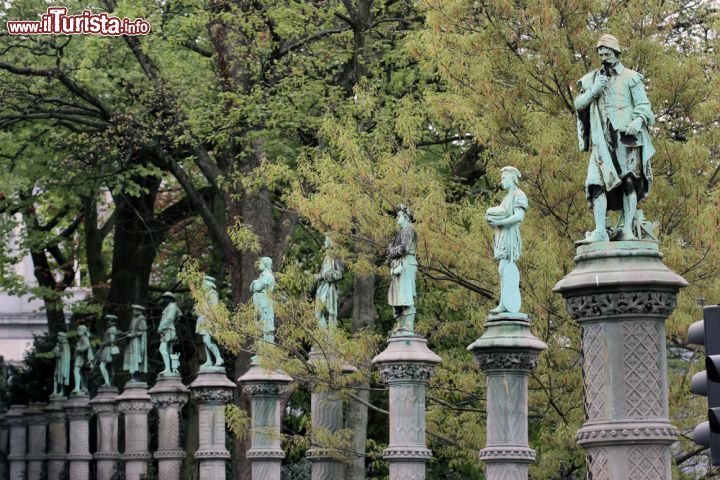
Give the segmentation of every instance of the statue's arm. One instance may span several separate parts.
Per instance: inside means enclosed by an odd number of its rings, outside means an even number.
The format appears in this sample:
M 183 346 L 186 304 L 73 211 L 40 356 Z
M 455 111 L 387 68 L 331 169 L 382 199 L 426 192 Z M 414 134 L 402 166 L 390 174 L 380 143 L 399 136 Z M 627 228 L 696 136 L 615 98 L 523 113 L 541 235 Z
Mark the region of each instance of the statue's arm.
M 524 221 L 525 209 L 519 206 L 514 208 L 513 214 L 505 219 L 496 222 L 495 224 L 497 225 L 510 226 Z
M 631 85 L 630 90 L 633 102 L 633 106 L 632 119 L 641 118 L 643 119 L 643 123 L 647 126 L 655 124 L 655 116 L 652 111 L 650 102 L 647 96 L 645 88 L 642 81 L 642 77 L 638 75 L 638 77 L 633 85 Z
M 405 255 L 407 251 L 407 248 L 411 243 L 413 239 L 414 233 L 412 228 L 403 228 L 399 234 L 400 244 L 388 248 L 388 255 L 391 257 L 397 257 Z

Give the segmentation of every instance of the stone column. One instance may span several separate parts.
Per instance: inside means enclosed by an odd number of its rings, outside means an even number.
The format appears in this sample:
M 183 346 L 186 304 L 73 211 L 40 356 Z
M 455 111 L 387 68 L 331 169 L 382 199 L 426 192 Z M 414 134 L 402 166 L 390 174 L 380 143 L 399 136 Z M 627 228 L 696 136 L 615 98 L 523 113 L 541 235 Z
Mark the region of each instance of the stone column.
M 377 365 L 383 379 L 389 386 L 390 422 L 390 435 L 388 448 L 384 452 L 383 457 L 389 464 L 389 477 L 394 480 L 401 479 L 424 480 L 426 476 L 426 462 L 432 457 L 432 453 L 425 445 L 425 415 L 426 383 L 433 374 L 435 366 L 441 362 L 441 358 L 429 349 L 424 338 L 414 335 L 398 335 L 390 338 L 386 349 L 372 360 L 373 364 Z
M 88 480 L 90 477 L 90 463 L 92 456 L 89 451 L 89 420 L 92 414 L 92 410 L 89 403 L 89 396 L 85 394 L 71 394 L 64 407 L 69 423 L 69 437 L 70 441 L 67 459 L 69 463 L 69 478 L 73 480 Z
M 159 376 L 155 385 L 149 392 L 153 403 L 157 409 L 159 418 L 159 427 L 158 450 L 154 453 L 154 457 L 158 462 L 158 480 L 176 480 L 181 478 L 182 461 L 186 456 L 180 440 L 180 421 L 182 408 L 187 403 L 190 391 L 177 376 Z
M 48 479 L 60 479 L 65 468 L 67 452 L 67 439 L 66 418 L 64 410 L 64 405 L 67 399 L 65 396 L 57 396 L 51 395 L 49 403 L 45 410 L 49 422 L 48 427 L 48 444 L 47 459 Z
M 225 445 L 226 429 L 224 410 L 224 405 L 232 401 L 235 384 L 229 380 L 226 376 L 224 367 L 209 367 L 201 367 L 196 379 L 189 385 L 193 399 L 198 403 L 199 439 L 199 447 L 195 454 L 198 464 L 200 480 L 225 480 L 225 462 L 230 458 L 230 454 Z
M 675 308 L 677 291 L 688 283 L 663 264 L 657 243 L 645 241 L 625 242 L 603 242 L 577 247 L 574 270 L 554 286 L 554 291 L 563 294 L 569 314 L 582 328 L 585 423 L 577 433 L 576 440 L 586 451 L 588 478 L 614 480 L 671 480 L 671 444 L 677 440 L 677 429 L 669 423 L 665 328 L 665 321 Z
M 280 435 L 282 412 L 280 405 L 281 397 L 287 393 L 292 378 L 280 372 L 269 372 L 261 368 L 254 360 L 248 372 L 237 380 L 243 387 L 243 391 L 251 398 L 251 449 L 246 453 L 252 464 L 252 480 L 281 480 L 281 463 L 285 455 L 281 447 L 281 439 Z
M 25 414 L 27 418 L 28 429 L 27 480 L 40 480 L 42 476 L 45 459 L 46 443 L 46 434 L 48 421 L 44 411 L 45 404 L 39 403 L 31 403 L 26 410 Z
M 486 465 L 486 480 L 502 480 L 510 478 L 514 480 L 527 480 L 529 463 L 535 460 L 534 451 L 528 446 L 528 378 L 533 368 L 537 366 L 540 352 L 548 348 L 545 344 L 532 335 L 527 315 L 520 313 L 503 313 L 488 317 L 483 335 L 467 348 L 474 353 L 480 369 L 486 374 L 487 388 L 487 434 L 486 447 L 480 451 L 479 457 Z
M 118 408 L 124 415 L 125 448 L 122 457 L 125 463 L 125 480 L 140 480 L 147 472 L 147 463 L 152 458 L 148 450 L 148 413 L 152 408 L 151 398 L 148 394 L 146 382 L 128 381 L 122 393 L 117 399 Z
M 7 464 L 8 442 L 8 430 L 5 416 L 7 412 L 6 408 L 2 405 L 0 405 L 0 480 L 7 480 L 8 473 Z
M 100 386 L 96 397 L 89 401 L 96 416 L 97 434 L 97 449 L 94 454 L 94 458 L 96 462 L 97 472 L 96 476 L 97 480 L 111 480 L 116 473 L 120 456 L 118 448 L 118 411 L 116 403 L 118 396 L 118 389 L 114 387 Z
M 307 451 L 306 456 L 312 463 L 312 480 L 343 480 L 345 476 L 345 464 L 334 455 L 334 451 L 319 444 L 315 433 L 321 431 L 331 434 L 335 433 L 343 428 L 344 423 L 343 400 L 337 397 L 335 393 L 324 386 L 313 385 L 311 395 L 311 416 L 313 436 L 311 448 Z M 310 363 L 320 366 L 327 371 L 327 361 L 323 356 L 312 349 L 309 356 Z M 355 367 L 343 366 L 343 373 L 348 373 L 356 371 Z
M 22 405 L 12 405 L 6 415 L 6 421 L 9 428 L 9 452 L 8 456 L 9 468 L 9 480 L 25 480 L 27 472 L 26 465 L 27 441 L 27 431 L 26 418 L 24 418 L 25 407 Z

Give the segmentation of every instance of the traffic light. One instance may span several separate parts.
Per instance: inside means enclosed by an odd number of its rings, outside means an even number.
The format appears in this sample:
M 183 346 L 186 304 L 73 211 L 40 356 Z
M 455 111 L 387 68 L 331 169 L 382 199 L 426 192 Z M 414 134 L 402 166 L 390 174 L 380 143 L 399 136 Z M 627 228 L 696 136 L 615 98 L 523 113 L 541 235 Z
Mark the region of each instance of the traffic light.
M 712 466 L 720 466 L 720 305 L 713 305 L 704 307 L 703 319 L 692 324 L 688 330 L 688 340 L 690 344 L 705 345 L 705 364 L 706 370 L 696 373 L 691 380 L 691 393 L 707 396 L 708 402 L 708 421 L 699 424 L 695 429 L 693 439 L 696 444 L 710 448 Z

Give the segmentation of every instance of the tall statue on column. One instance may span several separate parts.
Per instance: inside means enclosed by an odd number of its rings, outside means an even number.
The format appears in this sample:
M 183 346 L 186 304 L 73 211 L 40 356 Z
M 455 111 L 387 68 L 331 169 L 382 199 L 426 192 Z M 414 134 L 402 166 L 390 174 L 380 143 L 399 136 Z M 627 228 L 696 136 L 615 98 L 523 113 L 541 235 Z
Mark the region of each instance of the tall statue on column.
M 183 314 L 177 305 L 174 294 L 168 291 L 161 294 L 165 305 L 158 328 L 158 332 L 160 335 L 160 342 L 159 351 L 163 360 L 164 366 L 164 370 L 159 374 L 164 376 L 171 375 L 178 375 L 179 373 L 177 362 L 177 356 L 173 350 L 174 343 L 176 339 L 175 321 Z
M 113 357 L 121 352 L 117 345 L 118 331 L 116 325 L 118 316 L 108 314 L 104 317 L 106 321 L 106 328 L 98 357 L 100 371 L 103 378 L 103 386 L 112 386 L 112 378 L 114 373 L 112 369 Z
M 64 396 L 65 392 L 65 387 L 70 385 L 70 374 L 71 352 L 66 332 L 58 332 L 57 337 L 57 342 L 52 351 L 55 358 L 55 368 L 53 380 L 53 396 Z
M 220 366 L 224 365 L 224 361 L 217 346 L 212 337 L 205 324 L 206 317 L 202 315 L 198 315 L 196 323 L 196 333 L 202 336 L 205 352 L 206 361 L 204 362 L 203 367 L 213 366 Z M 219 299 L 216 287 L 216 281 L 214 277 L 206 275 L 204 277 L 204 284 L 207 294 L 207 303 L 212 308 L 219 304 Z
M 390 261 L 391 280 L 388 292 L 388 304 L 394 308 L 394 316 L 396 321 L 395 332 L 409 334 L 414 334 L 416 286 L 416 275 L 418 267 L 416 256 L 418 241 L 418 236 L 413 224 L 415 219 L 410 208 L 400 203 L 396 209 L 396 221 L 401 228 L 387 248 L 387 254 Z
M 488 208 L 485 217 L 488 223 L 494 230 L 494 257 L 499 263 L 500 287 L 500 300 L 498 306 L 489 312 L 496 314 L 507 312 L 512 313 L 520 313 L 521 297 L 519 285 L 520 277 L 516 262 L 521 255 L 522 247 L 520 232 L 520 225 L 528 208 L 528 201 L 524 192 L 517 186 L 522 174 L 513 166 L 507 166 L 501 169 L 501 186 L 507 193 L 499 206 Z
M 338 282 L 342 279 L 344 271 L 344 266 L 341 260 L 332 253 L 333 242 L 330 236 L 326 235 L 324 246 L 326 253 L 319 273 L 315 275 L 317 286 L 315 297 L 315 316 L 322 328 L 329 328 L 332 332 L 337 328 L 338 302 Z
M 145 309 L 142 305 L 131 305 L 132 316 L 127 334 L 124 336 L 129 340 L 124 354 L 123 361 L 123 370 L 131 373 L 131 380 L 135 380 L 136 373 L 147 373 L 148 369 L 147 354 L 147 332 L 148 328 L 146 319 L 144 315 Z
M 257 263 L 257 267 L 261 274 L 250 284 L 250 290 L 253 295 L 253 303 L 256 310 L 256 314 L 262 329 L 264 340 L 269 343 L 274 343 L 274 333 L 275 329 L 274 322 L 274 311 L 272 295 L 275 287 L 275 279 L 272 270 L 272 259 L 269 257 L 261 257 Z
M 608 210 L 623 211 L 623 224 L 620 240 L 635 240 L 642 237 L 645 224 L 641 211 L 637 211 L 637 205 L 649 192 L 653 178 L 651 164 L 651 158 L 655 152 L 648 130 L 655 120 L 645 89 L 642 75 L 622 65 L 620 57 L 622 51 L 618 41 L 613 35 L 605 34 L 599 39 L 596 49 L 602 63 L 601 68 L 591 71 L 578 81 L 579 93 L 574 102 L 578 115 L 578 136 L 581 150 L 590 152 L 588 171 L 585 183 L 586 195 L 595 216 L 595 228 L 580 244 L 609 241 L 606 215 Z
M 73 371 L 74 379 L 74 387 L 71 393 L 76 394 L 88 394 L 87 381 L 87 369 L 91 369 L 95 359 L 94 352 L 90 341 L 88 328 L 84 325 L 80 325 L 77 329 L 78 335 L 74 355 L 74 367 Z

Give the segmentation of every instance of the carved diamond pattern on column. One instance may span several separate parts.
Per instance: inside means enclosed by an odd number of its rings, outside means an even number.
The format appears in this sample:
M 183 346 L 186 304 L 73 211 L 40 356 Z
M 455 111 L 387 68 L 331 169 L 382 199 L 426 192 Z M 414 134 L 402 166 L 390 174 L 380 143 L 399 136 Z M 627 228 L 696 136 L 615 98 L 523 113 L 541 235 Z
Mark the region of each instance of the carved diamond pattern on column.
M 513 405 L 509 406 L 511 414 L 509 420 L 509 439 L 516 441 L 520 438 L 523 442 L 527 442 L 527 422 L 525 413 L 527 408 L 527 395 L 513 395 L 509 398 Z M 510 385 L 510 392 L 520 392 L 527 387 L 523 386 L 526 381 L 525 377 L 515 375 L 507 379 Z
M 628 466 L 629 480 L 654 480 L 664 478 L 666 470 L 664 463 L 664 451 L 656 447 L 634 447 L 629 450 L 628 457 Z
M 584 379 L 585 407 L 588 420 L 591 421 L 605 419 L 607 415 L 604 395 L 606 384 L 605 369 L 606 361 L 604 357 L 604 342 L 602 332 L 603 327 L 599 324 L 583 325 Z
M 623 352 L 625 403 L 625 413 L 628 417 L 635 418 L 661 417 L 665 416 L 663 405 L 663 380 L 660 376 L 663 371 L 658 340 L 658 322 L 624 322 L 622 330 L 624 351 Z
M 587 455 L 588 473 L 587 480 L 610 480 L 608 469 L 608 461 L 605 449 L 603 448 L 599 448 L 590 450 Z

